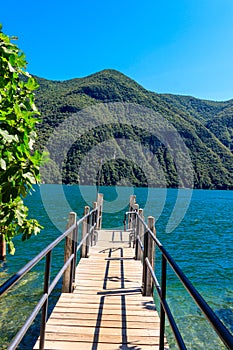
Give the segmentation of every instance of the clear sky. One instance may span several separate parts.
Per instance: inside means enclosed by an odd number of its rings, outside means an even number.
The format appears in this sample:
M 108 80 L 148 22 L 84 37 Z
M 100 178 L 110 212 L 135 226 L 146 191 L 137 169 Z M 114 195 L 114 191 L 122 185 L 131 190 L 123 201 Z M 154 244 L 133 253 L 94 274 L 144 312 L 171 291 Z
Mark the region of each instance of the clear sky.
M 19 36 L 18 45 L 25 52 L 28 63 L 28 71 L 40 77 L 57 80 L 64 80 L 88 75 L 106 68 L 116 69 L 127 75 L 151 91 L 195 96 L 201 98 L 215 100 L 227 100 L 233 98 L 233 0 L 120 0 L 116 1 L 106 0 L 46 0 L 35 1 L 29 0 L 2 1 L 0 9 L 0 21 L 3 25 L 4 34 Z

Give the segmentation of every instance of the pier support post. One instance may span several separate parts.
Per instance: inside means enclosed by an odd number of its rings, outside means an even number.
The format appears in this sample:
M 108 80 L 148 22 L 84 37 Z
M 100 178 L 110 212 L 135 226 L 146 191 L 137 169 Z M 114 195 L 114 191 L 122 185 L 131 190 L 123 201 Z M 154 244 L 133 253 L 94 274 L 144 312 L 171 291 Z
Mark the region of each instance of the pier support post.
M 147 257 L 149 261 L 153 269 L 154 269 L 154 261 L 155 247 L 155 243 L 150 234 L 147 230 L 144 236 L 144 244 L 143 265 L 143 295 L 146 296 L 151 296 L 153 293 L 153 281 L 151 276 L 148 270 L 148 269 L 145 261 Z M 156 234 L 155 227 L 155 218 L 149 215 L 148 220 L 148 226 L 151 231 L 155 234 Z
M 89 249 L 88 245 L 89 243 L 88 238 L 85 243 L 84 241 L 81 248 L 81 258 L 87 258 Z M 87 233 L 89 228 L 88 225 L 88 220 L 89 219 L 85 218 L 82 223 L 82 239 L 84 238 Z M 88 214 L 90 212 L 90 208 L 89 206 L 85 206 L 84 211 L 84 216 Z
M 72 264 L 71 262 L 63 274 L 62 293 L 71 293 L 73 290 L 73 277 L 74 269 L 73 264 L 74 266 L 75 262 L 74 260 Z M 75 240 L 77 239 L 76 234 L 76 227 L 66 238 L 65 243 L 64 260 L 65 264 L 66 262 L 70 257 L 74 251 Z M 68 229 L 76 223 L 76 213 L 70 211 L 67 225 L 67 229 Z

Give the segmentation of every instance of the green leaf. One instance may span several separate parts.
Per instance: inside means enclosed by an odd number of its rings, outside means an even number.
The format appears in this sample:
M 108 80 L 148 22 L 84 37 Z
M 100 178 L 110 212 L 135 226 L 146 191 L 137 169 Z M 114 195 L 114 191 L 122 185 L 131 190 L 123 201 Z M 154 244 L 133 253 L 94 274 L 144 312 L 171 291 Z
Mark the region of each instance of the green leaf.
M 8 63 L 8 67 L 11 73 L 15 72 L 15 70 L 11 64 L 10 63 L 9 61 Z
M 15 138 L 15 136 L 13 135 L 11 135 L 7 132 L 9 131 L 1 130 L 0 128 L 0 134 L 3 138 L 3 142 L 5 143 L 6 142 L 12 142 Z
M 16 216 L 19 226 L 22 226 L 23 224 L 23 218 L 22 220 L 23 216 L 20 210 L 17 209 L 15 213 L 16 215 Z
M 6 170 L 6 163 L 4 159 L 0 158 L 0 165 L 1 169 Z
M 8 252 L 12 255 L 16 254 L 15 253 L 15 249 L 14 245 L 12 241 L 9 241 L 8 244 Z
M 23 174 L 23 178 L 28 179 L 29 180 L 31 184 L 35 184 L 36 182 L 36 181 L 33 175 L 31 174 L 33 173 L 28 172 Z
M 25 86 L 30 90 L 32 91 L 38 88 L 39 86 L 35 79 L 31 77 L 30 77 L 27 82 Z

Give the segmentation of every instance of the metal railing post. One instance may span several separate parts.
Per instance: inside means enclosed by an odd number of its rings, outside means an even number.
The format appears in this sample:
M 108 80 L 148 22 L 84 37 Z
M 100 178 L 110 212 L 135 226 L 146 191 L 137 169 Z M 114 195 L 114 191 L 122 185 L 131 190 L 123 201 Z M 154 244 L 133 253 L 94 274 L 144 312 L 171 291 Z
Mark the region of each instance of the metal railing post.
M 160 312 L 160 337 L 159 350 L 164 350 L 164 344 L 165 326 L 165 312 L 162 304 L 164 300 L 165 302 L 166 300 L 166 284 L 167 276 L 166 278 L 167 272 L 167 262 L 164 256 L 165 255 L 162 255 L 162 259 L 161 276 L 161 293 Z
M 147 282 L 147 277 L 148 271 L 146 263 L 146 259 L 148 252 L 148 238 L 149 232 L 147 231 L 146 230 L 144 236 L 144 240 L 143 247 L 144 245 L 143 260 L 143 267 L 142 284 L 142 292 L 143 296 L 147 296 L 147 285 L 146 280 Z
M 152 277 L 150 273 L 148 273 L 148 269 L 146 263 L 146 259 L 147 257 L 149 261 L 153 269 L 154 269 L 154 259 L 155 247 L 155 243 L 153 239 L 148 231 L 147 230 L 144 236 L 144 244 L 143 265 L 143 295 L 146 296 L 151 296 L 153 293 L 153 281 Z M 154 217 L 150 216 L 148 218 L 148 226 L 150 230 L 154 233 L 155 233 L 155 221 Z
M 64 293 L 68 293 L 72 292 L 72 287 L 73 273 L 71 263 L 67 268 L 63 275 L 62 292 Z M 73 252 L 74 248 L 73 240 L 74 236 L 74 231 L 71 231 L 69 235 L 66 238 L 65 243 L 64 260 L 64 264 L 69 259 Z M 70 211 L 67 225 L 67 229 L 73 226 L 76 222 L 76 216 L 77 216 L 75 212 L 71 212 Z
M 40 329 L 40 339 L 39 348 L 40 350 L 44 350 L 45 332 L 46 323 L 48 306 L 48 294 L 50 282 L 50 273 L 51 259 L 52 251 L 51 251 L 47 253 L 46 258 L 45 268 L 44 281 L 44 294 L 47 294 L 47 297 L 45 302 L 42 308 L 41 322 Z

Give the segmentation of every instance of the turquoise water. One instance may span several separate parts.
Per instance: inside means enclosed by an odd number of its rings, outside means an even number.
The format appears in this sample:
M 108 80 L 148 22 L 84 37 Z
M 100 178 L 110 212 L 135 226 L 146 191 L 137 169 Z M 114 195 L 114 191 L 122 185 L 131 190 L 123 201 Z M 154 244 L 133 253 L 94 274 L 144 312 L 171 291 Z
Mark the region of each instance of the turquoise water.
M 166 228 L 173 209 L 177 199 L 178 191 L 174 189 L 154 189 L 122 187 L 118 188 L 102 187 L 101 191 L 105 198 L 103 218 L 103 226 L 107 228 L 122 228 L 124 212 L 128 209 L 129 196 L 134 193 L 140 206 L 145 209 L 145 217 L 149 215 L 155 216 L 156 222 L 157 236 L 194 285 L 214 310 L 231 332 L 233 332 L 233 224 L 232 218 L 233 206 L 233 191 L 216 191 L 194 190 L 190 204 L 186 210 L 189 195 L 186 190 L 179 190 L 179 209 L 181 213 L 174 216 L 178 225 L 171 233 Z M 7 261 L 0 269 L 0 284 L 17 271 L 59 235 L 60 231 L 65 229 L 67 219 L 69 211 L 73 210 L 81 217 L 85 205 L 91 205 L 96 196 L 95 188 L 86 186 L 81 187 L 75 186 L 43 185 L 27 197 L 27 203 L 30 209 L 31 216 L 36 217 L 45 228 L 39 235 L 25 242 L 21 242 L 20 238 L 15 238 L 16 252 L 15 256 L 8 256 Z M 201 350 L 224 349 L 206 321 L 201 315 L 196 305 L 187 294 L 171 270 L 168 270 L 168 288 L 167 293 L 169 305 L 175 314 L 188 348 Z M 25 318 L 32 309 L 41 294 L 42 286 L 42 275 L 44 267 L 43 262 L 32 270 L 22 282 L 0 302 L 1 322 L 0 349 L 5 349 L 10 340 L 21 326 Z M 31 349 L 34 341 L 38 335 L 38 319 L 30 330 L 20 346 L 21 349 Z M 52 273 L 53 277 L 63 262 L 63 243 L 54 251 L 52 259 Z M 51 298 L 50 305 L 51 310 L 60 292 L 58 285 Z M 176 349 L 168 327 L 167 333 L 171 349 Z M 156 271 L 160 271 L 160 254 L 156 251 Z M 183 220 L 179 223 L 180 217 L 184 214 Z

